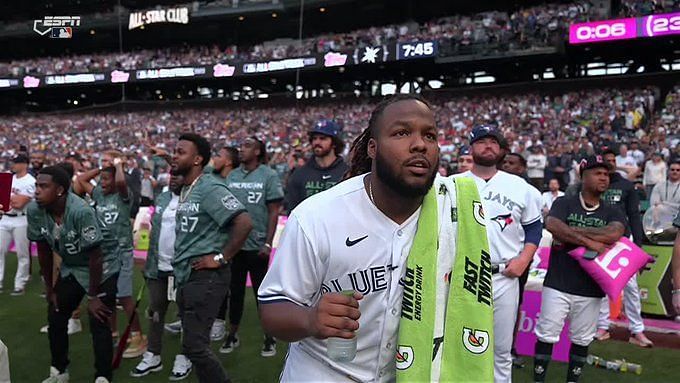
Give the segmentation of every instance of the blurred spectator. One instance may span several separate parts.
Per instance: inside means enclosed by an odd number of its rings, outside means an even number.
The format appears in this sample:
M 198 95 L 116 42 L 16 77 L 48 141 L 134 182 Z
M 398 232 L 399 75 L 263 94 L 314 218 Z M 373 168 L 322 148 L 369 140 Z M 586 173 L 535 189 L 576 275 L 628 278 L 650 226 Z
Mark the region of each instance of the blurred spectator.
M 654 186 L 665 181 L 667 174 L 667 169 L 666 162 L 663 161 L 661 153 L 655 152 L 650 159 L 645 164 L 643 179 L 643 183 L 647 196 L 651 196 L 652 190 Z
M 531 154 L 527 158 L 527 170 L 528 176 L 532 184 L 541 192 L 544 188 L 545 169 L 547 164 L 547 158 L 542 151 L 542 147 L 535 145 L 530 148 Z

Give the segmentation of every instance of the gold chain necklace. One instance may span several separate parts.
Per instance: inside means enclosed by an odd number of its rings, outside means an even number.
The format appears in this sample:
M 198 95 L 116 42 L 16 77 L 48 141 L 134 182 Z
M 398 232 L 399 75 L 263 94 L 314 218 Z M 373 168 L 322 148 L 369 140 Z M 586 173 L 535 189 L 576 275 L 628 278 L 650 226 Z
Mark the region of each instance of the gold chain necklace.
M 203 173 L 194 180 L 188 188 L 183 188 L 180 192 L 179 203 L 184 203 L 191 193 L 198 180 L 202 177 Z

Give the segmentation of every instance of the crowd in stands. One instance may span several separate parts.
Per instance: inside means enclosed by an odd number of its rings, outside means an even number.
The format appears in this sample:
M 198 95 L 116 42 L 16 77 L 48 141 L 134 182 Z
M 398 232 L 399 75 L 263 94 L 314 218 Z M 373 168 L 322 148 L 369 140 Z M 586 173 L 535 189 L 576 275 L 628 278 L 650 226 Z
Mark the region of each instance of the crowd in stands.
M 644 16 L 652 14 L 656 14 L 676 12 L 680 9 L 680 0 L 622 0 L 619 13 L 618 14 L 619 17 L 635 17 Z
M 521 9 L 512 13 L 496 11 L 467 15 L 458 15 L 440 18 L 421 24 L 414 22 L 367 28 L 345 33 L 332 33 L 307 38 L 300 41 L 291 39 L 264 43 L 249 47 L 231 46 L 187 46 L 140 50 L 120 53 L 109 52 L 70 56 L 33 58 L 0 63 L 0 74 L 18 76 L 26 74 L 50 74 L 92 72 L 115 69 L 155 68 L 188 65 L 208 64 L 230 60 L 253 60 L 274 59 L 381 45 L 390 43 L 419 40 L 439 40 L 445 53 L 451 54 L 462 53 L 475 48 L 506 50 L 526 49 L 554 45 L 556 36 L 564 36 L 570 23 L 589 20 L 592 16 L 590 2 L 580 0 L 569 4 L 553 3 Z
M 536 150 L 548 158 L 570 156 L 563 174 L 565 185 L 573 181 L 575 174 L 569 170 L 580 157 L 606 147 L 618 150 L 621 143 L 629 143 L 642 152 L 635 170 L 629 175 L 632 180 L 642 176 L 644 163 L 654 152 L 661 152 L 666 161 L 680 157 L 676 144 L 679 127 L 677 121 L 680 111 L 680 85 L 662 99 L 657 88 L 613 89 L 588 89 L 551 95 L 536 93 L 501 95 L 455 96 L 437 93 L 428 95 L 436 112 L 443 171 L 454 172 L 458 150 L 467 143 L 467 135 L 474 125 L 493 124 L 503 132 L 510 150 L 528 157 Z M 173 143 L 181 132 L 193 130 L 209 138 L 215 146 L 236 145 L 243 139 L 254 134 L 266 141 L 272 165 L 283 174 L 308 154 L 307 132 L 318 119 L 333 118 L 343 125 L 343 137 L 348 144 L 364 129 L 376 100 L 359 99 L 355 100 L 302 104 L 296 107 L 240 105 L 236 108 L 197 108 L 131 112 L 91 112 L 70 114 L 2 117 L 0 121 L 0 151 L 4 160 L 12 158 L 23 144 L 32 151 L 45 152 L 48 162 L 63 157 L 65 153 L 75 152 L 89 166 L 97 165 L 97 153 L 114 147 L 133 154 L 142 160 L 151 155 L 152 149 L 171 151 Z M 550 171 L 549 164 L 543 171 Z

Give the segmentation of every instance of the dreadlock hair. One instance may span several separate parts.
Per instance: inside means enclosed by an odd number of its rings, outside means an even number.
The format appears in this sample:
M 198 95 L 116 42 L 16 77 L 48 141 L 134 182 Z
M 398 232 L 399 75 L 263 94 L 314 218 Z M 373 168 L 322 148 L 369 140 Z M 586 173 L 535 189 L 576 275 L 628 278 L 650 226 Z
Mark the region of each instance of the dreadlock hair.
M 387 98 L 383 99 L 375 108 L 372 112 L 369 120 L 368 127 L 355 139 L 351 145 L 349 153 L 349 169 L 343 177 L 346 179 L 370 172 L 372 165 L 372 160 L 368 153 L 368 144 L 370 139 L 374 137 L 377 127 L 378 120 L 382 117 L 384 110 L 389 106 L 397 102 L 410 100 L 419 101 L 423 103 L 431 109 L 430 105 L 423 97 L 418 94 L 400 94 Z
M 255 136 L 252 136 L 248 138 L 252 140 L 253 140 L 257 143 L 259 151 L 258 160 L 261 164 L 265 164 L 267 161 L 267 157 L 266 146 L 264 142 Z

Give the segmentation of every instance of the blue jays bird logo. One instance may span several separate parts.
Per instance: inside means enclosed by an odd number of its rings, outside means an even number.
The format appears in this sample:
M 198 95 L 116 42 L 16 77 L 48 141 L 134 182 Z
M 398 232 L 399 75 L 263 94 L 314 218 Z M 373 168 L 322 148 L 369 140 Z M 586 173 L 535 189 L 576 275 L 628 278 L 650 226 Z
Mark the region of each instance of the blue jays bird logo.
M 509 214 L 503 214 L 492 218 L 491 221 L 496 222 L 499 226 L 502 232 L 503 231 L 508 227 L 508 226 L 514 222 L 513 217 L 512 219 L 511 214 L 507 213 Z

